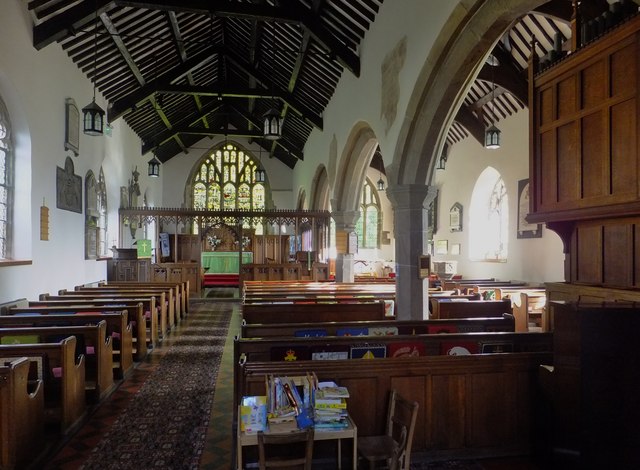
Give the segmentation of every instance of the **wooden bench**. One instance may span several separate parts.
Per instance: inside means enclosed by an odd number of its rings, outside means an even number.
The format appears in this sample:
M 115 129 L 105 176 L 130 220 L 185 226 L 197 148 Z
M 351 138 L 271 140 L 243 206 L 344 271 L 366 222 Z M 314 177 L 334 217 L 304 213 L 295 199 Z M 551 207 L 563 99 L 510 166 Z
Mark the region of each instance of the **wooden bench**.
M 368 336 L 393 335 L 408 335 L 451 332 L 495 332 L 499 331 L 510 332 L 515 331 L 515 321 L 513 316 L 509 315 L 502 318 L 478 318 L 402 321 L 360 321 L 338 322 L 317 322 L 278 324 L 241 324 L 241 338 L 252 338 L 310 336 L 337 336 L 342 330 L 361 331 L 366 331 Z
M 4 361 L 0 366 L 0 468 L 4 469 L 25 468 L 39 455 L 36 449 L 40 448 L 43 440 L 44 426 L 44 388 L 42 380 L 29 381 L 29 374 L 30 362 L 25 356 Z
M 113 347 L 112 338 L 107 336 L 107 322 L 103 320 L 94 325 L 72 326 L 60 326 L 0 328 L 0 338 L 1 344 L 32 344 L 56 342 L 63 338 L 73 335 L 76 339 L 76 355 L 85 354 L 85 389 L 88 400 L 98 402 L 114 389 Z
M 528 352 L 504 354 L 486 354 L 467 356 L 430 356 L 401 359 L 360 360 L 354 367 L 354 360 L 280 362 L 260 361 L 248 361 L 238 366 L 235 400 L 245 395 L 265 395 L 265 377 L 269 375 L 298 376 L 314 371 L 319 380 L 331 380 L 347 387 L 350 393 L 347 408 L 358 428 L 358 436 L 380 435 L 385 431 L 388 391 L 395 388 L 403 397 L 419 402 L 419 413 L 414 434 L 413 452 L 426 454 L 435 460 L 515 455 L 531 454 L 531 428 L 533 424 L 535 379 L 538 366 L 550 360 L 551 352 Z
M 432 309 L 430 318 L 438 319 L 455 318 L 490 317 L 501 317 L 505 314 L 512 314 L 512 309 L 510 300 L 491 301 L 477 300 L 465 301 L 457 299 L 452 299 L 444 297 L 434 297 L 430 299 Z
M 105 314 L 125 312 L 129 328 L 125 328 L 124 334 L 116 323 L 112 327 L 108 322 L 108 335 L 116 330 L 119 334 L 132 335 L 132 356 L 137 361 L 141 361 L 148 354 L 148 348 L 153 347 L 151 340 L 151 331 L 147 329 L 144 301 L 123 301 L 115 302 L 107 300 L 96 300 L 86 301 L 75 299 L 56 299 L 49 300 L 30 301 L 23 299 L 8 303 L 0 309 L 0 318 L 6 314 L 10 314 L 14 312 L 27 314 L 37 312 L 37 310 L 18 310 L 25 308 L 30 309 L 55 308 L 54 313 L 80 312 L 84 315 L 91 313 Z
M 312 322 L 363 320 L 389 320 L 394 317 L 385 317 L 385 304 L 380 301 L 375 302 L 323 304 L 319 303 L 309 304 L 276 303 L 242 305 L 242 318 L 247 323 L 292 323 L 304 321 Z
M 104 296 L 137 297 L 141 298 L 151 296 L 155 296 L 156 307 L 160 308 L 159 327 L 159 334 L 162 338 L 166 337 L 170 330 L 175 324 L 175 303 L 172 289 L 151 287 L 153 288 L 136 289 L 113 287 L 90 287 L 76 286 L 74 291 L 60 290 L 59 296 L 69 295 Z
M 38 301 L 47 303 L 52 302 L 67 302 L 63 305 L 80 305 L 111 306 L 118 310 L 121 306 L 142 303 L 143 319 L 142 325 L 144 325 L 146 330 L 146 343 L 148 348 L 152 348 L 158 345 L 160 340 L 161 322 L 161 312 L 164 310 L 156 306 L 156 300 L 155 296 L 140 297 L 132 297 L 112 295 L 97 295 L 71 294 L 72 293 L 59 296 L 47 294 L 41 294 Z
M 44 423 L 56 425 L 62 433 L 71 432 L 79 423 L 86 413 L 85 386 L 85 355 L 76 356 L 76 339 L 73 335 L 59 342 L 53 343 L 6 345 L 0 345 L 0 357 L 5 361 L 9 358 L 27 357 L 32 363 L 37 372 L 36 378 L 43 381 L 44 389 Z
M 190 283 L 188 280 L 179 282 L 167 281 L 155 281 L 151 282 L 129 281 L 100 281 L 98 285 L 117 287 L 135 287 L 140 288 L 158 286 L 164 286 L 175 287 L 177 291 L 177 298 L 178 300 L 176 304 L 180 319 L 184 319 L 189 312 L 190 292 Z

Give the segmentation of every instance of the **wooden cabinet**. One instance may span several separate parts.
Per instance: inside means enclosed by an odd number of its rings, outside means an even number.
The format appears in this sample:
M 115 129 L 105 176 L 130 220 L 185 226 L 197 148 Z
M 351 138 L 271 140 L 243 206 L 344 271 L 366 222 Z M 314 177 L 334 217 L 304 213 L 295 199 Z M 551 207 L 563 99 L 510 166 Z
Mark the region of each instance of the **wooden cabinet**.
M 151 263 L 150 259 L 109 259 L 107 263 L 107 281 L 128 281 L 149 282 L 151 279 Z

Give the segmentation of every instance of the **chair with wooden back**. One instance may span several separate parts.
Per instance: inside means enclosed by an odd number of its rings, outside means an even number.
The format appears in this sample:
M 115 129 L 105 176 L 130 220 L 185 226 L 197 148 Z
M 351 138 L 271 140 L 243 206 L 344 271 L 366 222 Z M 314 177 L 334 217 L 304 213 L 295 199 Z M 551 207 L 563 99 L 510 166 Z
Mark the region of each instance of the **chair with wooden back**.
M 308 429 L 284 433 L 270 433 L 258 432 L 258 442 L 259 464 L 260 470 L 265 470 L 269 468 L 300 468 L 306 470 L 311 470 L 314 438 L 314 428 L 308 428 Z M 294 445 L 298 444 L 300 448 Z
M 419 404 L 402 398 L 396 390 L 391 390 L 387 416 L 386 435 L 358 437 L 357 448 L 359 455 L 369 462 L 369 468 L 374 469 L 378 462 L 384 463 L 389 470 L 409 470 L 410 466 L 411 448 Z

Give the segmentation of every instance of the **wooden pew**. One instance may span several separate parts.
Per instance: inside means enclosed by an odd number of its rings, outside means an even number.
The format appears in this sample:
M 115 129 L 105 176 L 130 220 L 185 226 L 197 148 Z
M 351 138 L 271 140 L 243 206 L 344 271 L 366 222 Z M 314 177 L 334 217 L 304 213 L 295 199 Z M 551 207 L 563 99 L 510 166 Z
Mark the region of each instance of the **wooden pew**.
M 405 321 L 358 321 L 336 322 L 317 322 L 274 324 L 254 324 L 242 323 L 240 338 L 252 338 L 310 336 L 338 336 L 339 331 L 346 329 L 354 331 L 367 331 L 368 336 L 389 335 L 393 334 L 406 335 L 412 335 L 433 333 L 456 332 L 464 333 L 471 332 L 496 332 L 500 331 L 515 332 L 515 321 L 513 315 L 508 315 L 502 318 L 477 318 Z
M 501 288 L 496 290 L 496 298 L 506 299 L 507 298 L 511 300 L 513 313 L 516 320 L 516 331 L 538 331 L 545 332 L 550 331 L 549 318 L 546 306 L 547 297 L 545 289 L 531 288 L 505 289 Z
M 60 290 L 58 294 L 61 296 L 70 295 L 84 295 L 89 297 L 98 296 L 115 296 L 129 298 L 143 298 L 149 296 L 155 297 L 156 307 L 160 309 L 159 324 L 159 336 L 165 338 L 175 323 L 175 303 L 173 299 L 173 293 L 172 289 L 160 288 L 130 289 L 126 288 L 92 287 L 88 287 L 76 286 L 75 291 Z
M 88 399 L 94 402 L 98 402 L 114 389 L 113 347 L 112 338 L 107 336 L 107 322 L 103 320 L 94 325 L 72 326 L 51 326 L 4 328 L 0 328 L 0 337 L 2 344 L 12 344 L 11 340 L 15 340 L 15 344 L 36 343 L 48 343 L 72 335 L 76 337 L 77 355 L 85 354 L 85 388 Z
M 63 340 L 57 343 L 26 344 L 10 345 L 0 345 L 0 358 L 5 359 L 10 358 L 27 357 L 30 361 L 35 363 L 38 370 L 38 379 L 42 379 L 44 386 L 44 424 L 56 424 L 62 433 L 67 433 L 77 426 L 86 412 L 85 387 L 85 355 L 76 356 L 76 339 L 73 335 Z
M 103 314 L 126 312 L 127 324 L 131 328 L 125 328 L 124 334 L 132 337 L 132 356 L 137 361 L 141 361 L 148 354 L 148 348 L 153 347 L 151 340 L 151 330 L 147 331 L 145 315 L 144 301 L 121 301 L 115 302 L 108 300 L 96 300 L 86 301 L 74 299 L 57 299 L 50 300 L 28 301 L 24 299 L 5 304 L 5 307 L 0 308 L 0 315 L 12 314 L 12 309 L 51 307 L 58 308 L 54 313 L 77 312 L 82 312 L 83 315 L 93 312 Z M 123 335 L 118 324 L 108 325 L 108 334 L 114 331 Z M 34 313 L 38 310 L 16 310 L 17 313 Z
M 4 361 L 0 367 L 0 468 L 10 470 L 17 468 L 26 468 L 39 454 L 34 450 L 41 447 L 44 429 L 44 386 L 41 380 L 29 382 L 29 373 L 30 361 L 24 357 Z
M 139 297 L 132 297 L 112 295 L 95 295 L 73 294 L 69 293 L 64 295 L 58 296 L 47 294 L 42 294 L 38 297 L 40 302 L 67 302 L 67 305 L 80 305 L 111 306 L 119 310 L 121 305 L 128 305 L 142 303 L 143 319 L 142 325 L 145 325 L 146 331 L 145 335 L 147 347 L 152 348 L 159 344 L 160 338 L 160 321 L 162 309 L 156 308 L 156 300 L 155 296 Z
M 338 321 L 361 320 L 390 320 L 394 317 L 385 317 L 385 306 L 382 301 L 374 302 L 327 304 L 289 304 L 285 303 L 251 304 L 242 306 L 242 318 L 247 323 L 291 323 L 305 321 Z
M 474 301 L 459 301 L 448 299 L 445 297 L 433 297 L 432 309 L 430 318 L 438 319 L 455 318 L 488 317 L 502 317 L 503 313 L 512 314 L 511 300 L 489 301 L 480 300 Z
M 520 353 L 461 356 L 431 356 L 400 359 L 361 360 L 354 368 L 354 360 L 278 362 L 258 362 L 248 361 L 238 366 L 235 400 L 244 395 L 265 395 L 265 375 L 298 376 L 314 371 L 320 380 L 331 380 L 347 387 L 350 393 L 347 408 L 358 428 L 358 436 L 383 435 L 386 418 L 386 406 L 389 390 L 396 389 L 402 396 L 420 403 L 413 443 L 413 452 L 426 453 L 433 459 L 468 458 L 530 454 L 532 449 L 530 436 L 534 418 L 534 395 L 537 368 L 551 358 L 551 352 L 525 352 Z
M 140 288 L 158 286 L 175 286 L 177 293 L 177 300 L 176 305 L 178 314 L 177 316 L 180 320 L 184 319 L 188 313 L 189 309 L 190 295 L 190 283 L 187 279 L 187 281 L 176 282 L 164 281 L 145 282 L 135 281 L 101 281 L 97 284 L 100 285 L 118 287 L 138 287 Z

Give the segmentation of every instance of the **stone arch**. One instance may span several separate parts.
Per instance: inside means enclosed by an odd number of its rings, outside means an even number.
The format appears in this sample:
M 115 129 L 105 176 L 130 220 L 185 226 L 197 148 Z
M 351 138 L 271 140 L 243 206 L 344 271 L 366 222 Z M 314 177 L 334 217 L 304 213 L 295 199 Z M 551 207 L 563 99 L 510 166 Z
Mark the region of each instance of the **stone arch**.
M 298 196 L 296 205 L 296 209 L 299 210 L 304 210 L 307 203 L 306 192 L 305 188 L 300 188 L 298 194 Z
M 334 191 L 334 197 L 331 202 L 332 211 L 357 211 L 360 193 L 367 169 L 378 144 L 376 136 L 371 127 L 365 122 L 361 122 L 355 124 L 348 137 L 341 156 Z
M 313 180 L 312 190 L 310 204 L 310 209 L 317 210 L 330 210 L 330 188 L 327 169 L 324 165 L 320 165 L 317 170 Z
M 416 81 L 400 132 L 394 153 L 394 161 L 390 168 L 390 179 L 393 184 L 428 184 L 432 179 L 437 157 L 444 143 L 447 131 L 469 88 L 492 47 L 514 20 L 543 3 L 541 0 L 506 0 L 497 2 L 486 0 L 461 0 L 440 33 Z

